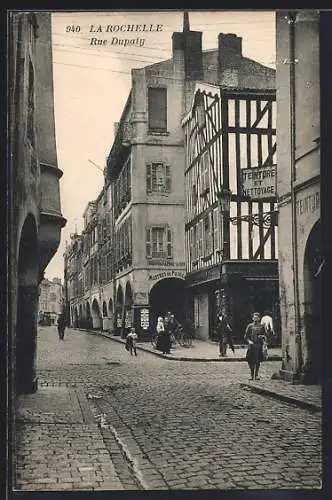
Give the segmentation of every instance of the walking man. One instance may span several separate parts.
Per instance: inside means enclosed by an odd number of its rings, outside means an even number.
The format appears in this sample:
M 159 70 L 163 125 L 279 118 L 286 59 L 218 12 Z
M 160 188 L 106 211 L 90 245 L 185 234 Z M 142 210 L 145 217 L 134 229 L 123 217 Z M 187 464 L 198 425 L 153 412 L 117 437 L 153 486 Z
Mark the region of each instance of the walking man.
M 258 376 L 260 365 L 263 359 L 263 343 L 265 336 L 265 330 L 264 326 L 260 322 L 260 313 L 255 312 L 252 317 L 253 321 L 247 325 L 245 334 L 244 339 L 248 344 L 248 349 L 246 354 L 246 358 L 250 369 L 251 380 L 259 380 Z
M 217 317 L 216 331 L 218 335 L 219 339 L 219 356 L 223 357 L 227 356 L 227 344 L 231 349 L 234 355 L 235 351 L 232 338 L 232 330 L 227 319 L 226 315 L 220 312 Z
M 64 340 L 64 334 L 66 325 L 65 316 L 63 313 L 61 313 L 58 318 L 57 326 L 59 338 L 60 340 Z

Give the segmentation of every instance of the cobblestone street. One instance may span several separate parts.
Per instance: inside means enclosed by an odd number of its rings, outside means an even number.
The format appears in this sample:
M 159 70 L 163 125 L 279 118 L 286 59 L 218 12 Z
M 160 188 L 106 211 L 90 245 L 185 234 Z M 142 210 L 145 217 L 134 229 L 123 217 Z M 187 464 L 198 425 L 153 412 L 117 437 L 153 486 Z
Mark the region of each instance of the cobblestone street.
M 244 389 L 240 384 L 249 380 L 247 363 L 181 362 L 157 357 L 150 353 L 138 351 L 138 356 L 131 357 L 121 344 L 100 336 L 67 329 L 64 342 L 59 341 L 55 327 L 48 327 L 39 329 L 38 346 L 38 368 L 40 392 L 46 394 L 54 388 L 67 388 L 72 407 L 74 412 L 76 403 L 81 408 L 83 416 L 76 421 L 69 412 L 62 426 L 58 425 L 56 435 L 53 421 L 32 422 L 27 414 L 21 414 L 17 426 L 17 489 L 38 489 L 37 482 L 31 478 L 39 474 L 39 489 L 270 489 L 321 488 L 321 415 Z M 260 376 L 262 382 L 269 379 L 280 366 L 280 362 L 268 361 L 262 365 Z M 69 461 L 72 467 L 60 479 L 54 479 L 61 460 Z M 91 472 L 91 461 L 86 461 L 89 454 L 98 465 L 99 472 Z M 57 440 L 59 450 L 58 455 L 51 451 Z M 41 449 L 48 438 L 48 455 Z M 52 415 L 61 414 L 61 402 Z M 88 409 L 92 415 L 91 421 L 82 417 L 88 414 Z M 70 446 L 70 440 L 75 438 L 76 445 Z M 53 468 L 50 457 L 53 453 Z

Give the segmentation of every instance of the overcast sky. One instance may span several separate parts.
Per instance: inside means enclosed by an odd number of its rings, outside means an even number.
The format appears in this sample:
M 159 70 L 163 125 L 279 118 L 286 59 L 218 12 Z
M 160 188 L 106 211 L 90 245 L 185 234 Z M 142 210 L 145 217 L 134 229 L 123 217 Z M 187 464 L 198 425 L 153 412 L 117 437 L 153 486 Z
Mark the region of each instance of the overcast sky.
M 133 12 L 90 12 L 86 11 L 68 12 L 53 12 L 52 17 L 53 65 L 56 134 L 58 163 L 64 174 L 60 182 L 62 211 L 68 222 L 63 230 L 59 249 L 45 271 L 46 278 L 59 277 L 63 280 L 63 252 L 72 232 L 82 230 L 82 215 L 87 203 L 97 197 L 103 185 L 103 174 L 93 163 L 103 169 L 113 141 L 113 124 L 119 120 L 131 86 L 131 69 L 145 66 L 171 57 L 171 36 L 174 31 L 182 31 L 183 13 L 178 11 Z M 189 11 L 190 29 L 203 32 L 203 50 L 217 47 L 217 37 L 219 33 L 235 33 L 243 38 L 243 55 L 270 67 L 275 67 L 275 23 L 274 12 L 244 11 Z M 106 25 L 141 24 L 163 25 L 158 32 L 144 33 L 123 33 L 105 32 Z M 112 42 L 113 37 L 138 41 L 126 47 Z M 106 45 L 91 45 L 91 37 L 106 40 Z M 91 32 L 91 24 L 96 31 L 101 24 L 103 32 Z

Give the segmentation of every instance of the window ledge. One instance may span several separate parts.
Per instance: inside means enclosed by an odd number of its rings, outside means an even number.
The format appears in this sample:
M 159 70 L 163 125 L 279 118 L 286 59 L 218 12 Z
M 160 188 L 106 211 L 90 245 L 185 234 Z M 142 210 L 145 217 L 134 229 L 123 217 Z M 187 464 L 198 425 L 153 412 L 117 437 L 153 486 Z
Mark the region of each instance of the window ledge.
M 148 191 L 147 194 L 153 196 L 160 196 L 158 195 L 165 196 L 169 196 L 170 192 L 166 191 Z
M 170 134 L 170 132 L 168 131 L 159 131 L 149 130 L 148 133 L 149 135 L 158 136 L 169 136 Z

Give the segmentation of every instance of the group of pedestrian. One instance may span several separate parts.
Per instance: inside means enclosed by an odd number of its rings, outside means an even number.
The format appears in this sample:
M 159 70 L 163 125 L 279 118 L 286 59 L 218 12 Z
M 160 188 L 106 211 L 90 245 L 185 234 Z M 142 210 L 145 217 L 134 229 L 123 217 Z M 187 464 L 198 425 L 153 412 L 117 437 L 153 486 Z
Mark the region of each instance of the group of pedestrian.
M 272 317 L 266 310 L 261 318 L 258 312 L 253 313 L 252 320 L 247 326 L 245 331 L 244 340 L 248 345 L 246 356 L 250 371 L 251 380 L 259 380 L 258 376 L 261 362 L 267 359 L 267 346 L 272 344 L 275 336 Z M 227 347 L 229 347 L 235 355 L 235 350 L 233 340 L 232 329 L 230 325 L 226 314 L 219 312 L 217 316 L 216 326 L 215 329 L 219 339 L 219 352 L 221 357 L 227 356 Z
M 172 337 L 175 333 L 177 329 L 182 325 L 176 320 L 175 315 L 168 311 L 164 317 L 160 316 L 158 317 L 156 327 L 156 331 L 158 335 L 156 345 L 156 349 L 160 351 L 164 354 L 170 354 L 170 351 L 172 343 Z

